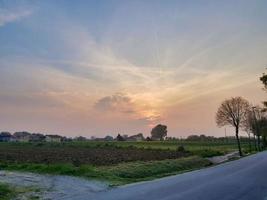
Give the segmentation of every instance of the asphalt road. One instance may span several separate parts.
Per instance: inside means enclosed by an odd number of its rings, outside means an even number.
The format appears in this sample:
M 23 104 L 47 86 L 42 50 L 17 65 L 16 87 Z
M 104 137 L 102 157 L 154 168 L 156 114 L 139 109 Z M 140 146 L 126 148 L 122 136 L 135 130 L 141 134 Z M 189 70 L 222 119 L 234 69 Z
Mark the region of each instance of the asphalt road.
M 267 151 L 260 153 L 237 160 L 225 163 L 217 166 L 191 172 L 183 174 L 142 183 L 134 184 L 112 189 L 104 192 L 96 193 L 94 197 L 90 197 L 90 199 L 99 200 L 262 200 L 267 199 Z M 89 199 L 82 195 L 80 196 L 75 196 L 79 199 Z

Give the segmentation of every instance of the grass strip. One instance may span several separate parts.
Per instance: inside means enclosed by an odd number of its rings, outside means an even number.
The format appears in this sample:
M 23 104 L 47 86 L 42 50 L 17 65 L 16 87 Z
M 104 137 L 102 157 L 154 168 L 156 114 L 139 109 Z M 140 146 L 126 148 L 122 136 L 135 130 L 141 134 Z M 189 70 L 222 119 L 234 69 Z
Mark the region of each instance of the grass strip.
M 6 184 L 0 183 L 0 199 L 3 200 L 9 200 L 15 197 L 16 195 L 16 194 L 12 188 Z
M 91 179 L 106 181 L 112 186 L 117 185 L 121 185 L 141 181 L 150 180 L 166 176 L 177 174 L 184 172 L 202 168 L 211 165 L 210 161 L 207 160 L 198 156 L 185 157 L 187 158 L 172 159 L 157 161 L 149 161 L 147 162 L 141 161 L 122 163 L 116 165 L 104 166 L 99 166 L 83 165 L 76 167 L 70 164 L 53 164 L 49 165 L 43 164 L 30 164 L 0 163 L 0 169 L 4 170 L 23 171 L 46 174 L 65 175 L 77 176 L 84 177 Z

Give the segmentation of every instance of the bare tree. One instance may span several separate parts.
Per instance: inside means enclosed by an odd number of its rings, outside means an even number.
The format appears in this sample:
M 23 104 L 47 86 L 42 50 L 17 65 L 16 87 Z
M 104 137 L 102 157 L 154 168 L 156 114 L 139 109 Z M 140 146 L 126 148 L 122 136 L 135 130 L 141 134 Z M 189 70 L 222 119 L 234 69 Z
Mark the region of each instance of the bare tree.
M 247 113 L 249 109 L 249 102 L 243 98 L 241 97 L 233 97 L 235 98 L 228 99 L 222 102 L 216 114 L 216 122 L 219 127 L 225 126 L 228 125 L 233 126 L 235 129 L 235 133 L 239 151 L 240 156 L 242 156 L 241 146 L 240 144 L 239 135 L 239 131 L 240 127 L 245 123 Z
M 254 119 L 253 114 L 252 107 L 250 107 L 246 114 L 245 119 L 242 126 L 243 126 L 243 131 L 245 131 L 247 133 L 249 141 L 249 150 L 251 153 L 252 149 L 251 140 L 251 135 L 253 132 L 253 127 Z M 255 142 L 256 140 L 254 140 L 255 144 L 255 150 L 256 148 L 256 142 Z M 255 139 L 255 137 L 253 138 Z
M 265 91 L 267 91 L 267 74 L 266 73 L 262 73 L 264 74 L 260 77 L 260 81 L 263 83 Z M 267 101 L 265 101 L 263 102 L 265 109 L 264 107 L 264 111 L 267 111 Z
M 259 134 L 260 130 L 259 123 L 261 120 L 261 114 L 260 110 L 261 110 L 259 106 L 255 106 L 251 105 L 251 106 L 247 113 L 246 118 L 246 119 L 243 124 L 243 131 L 247 132 L 247 133 L 250 139 L 250 135 L 252 132 L 253 136 L 254 144 L 254 148 L 256 151 L 260 149 L 257 146 L 257 140 L 256 138 Z
M 252 124 L 252 128 L 253 134 L 257 136 L 257 140 L 258 150 L 261 150 L 261 135 L 263 139 L 264 137 L 264 146 L 266 142 L 266 129 L 267 123 L 265 115 L 265 110 L 258 106 L 254 106 L 253 108 L 252 106 L 253 114 L 253 119 L 254 119 Z
M 267 145 L 267 119 L 265 116 L 261 122 L 261 130 L 262 144 L 263 148 L 265 149 Z
M 256 134 L 254 132 L 253 135 L 254 145 L 255 151 L 258 151 L 257 146 Z

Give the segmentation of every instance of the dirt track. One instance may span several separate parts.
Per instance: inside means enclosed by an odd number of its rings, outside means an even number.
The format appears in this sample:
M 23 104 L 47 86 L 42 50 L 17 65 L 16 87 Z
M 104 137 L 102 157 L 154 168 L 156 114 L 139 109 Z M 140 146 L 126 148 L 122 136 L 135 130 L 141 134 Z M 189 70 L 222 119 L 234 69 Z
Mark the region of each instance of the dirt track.
M 87 195 L 88 199 L 95 193 L 106 190 L 108 188 L 107 184 L 96 181 L 91 181 L 79 178 L 66 176 L 59 176 L 41 175 L 30 173 L 10 172 L 4 171 L 0 171 L 0 183 L 7 183 L 15 186 L 22 187 L 31 188 L 35 189 L 30 193 L 26 193 L 20 196 L 19 199 L 28 199 L 29 196 L 37 196 L 43 200 L 47 200 L 52 199 L 50 200 L 58 199 L 56 200 L 65 199 L 72 199 L 82 193 Z

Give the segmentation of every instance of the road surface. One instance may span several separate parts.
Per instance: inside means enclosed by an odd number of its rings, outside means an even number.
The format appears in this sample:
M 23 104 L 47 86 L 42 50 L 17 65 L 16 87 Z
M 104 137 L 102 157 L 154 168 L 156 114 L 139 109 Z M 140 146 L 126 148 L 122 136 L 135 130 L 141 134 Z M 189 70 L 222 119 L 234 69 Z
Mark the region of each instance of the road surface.
M 153 181 L 134 184 L 96 193 L 89 199 L 100 200 L 267 200 L 267 151 L 243 158 L 239 160 L 228 162 L 217 166 L 170 177 L 164 178 Z M 74 199 L 88 199 L 85 194 L 80 194 Z

